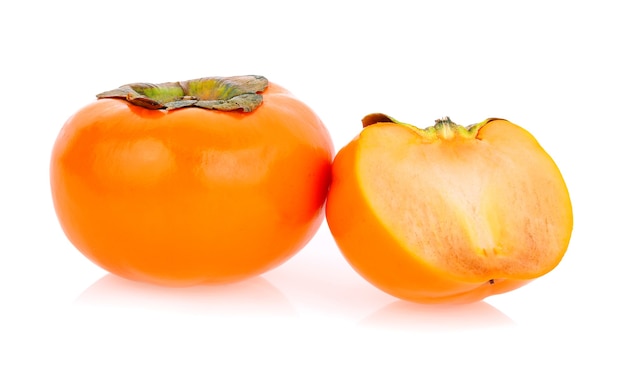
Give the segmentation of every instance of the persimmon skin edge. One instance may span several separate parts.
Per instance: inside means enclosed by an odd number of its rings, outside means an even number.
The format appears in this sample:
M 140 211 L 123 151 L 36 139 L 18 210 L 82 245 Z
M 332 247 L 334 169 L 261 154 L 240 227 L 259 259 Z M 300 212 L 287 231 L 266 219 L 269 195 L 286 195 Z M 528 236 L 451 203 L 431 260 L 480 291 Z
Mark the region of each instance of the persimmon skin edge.
M 554 181 L 560 196 L 554 210 L 558 211 L 557 224 L 560 228 L 549 238 L 557 242 L 548 243 L 554 253 L 548 263 L 525 273 L 513 270 L 508 273 L 500 269 L 491 276 L 488 272 L 475 276 L 448 268 L 422 254 L 400 231 L 406 231 L 392 216 L 409 215 L 419 225 L 421 212 L 401 213 L 382 212 L 380 201 L 386 196 L 397 194 L 404 189 L 410 192 L 412 188 L 397 188 L 401 183 L 409 187 L 420 182 L 404 181 L 395 185 L 387 180 L 393 179 L 390 168 L 400 163 L 390 158 L 377 160 L 371 155 L 386 154 L 393 158 L 410 159 L 402 155 L 412 148 L 408 145 L 433 144 L 446 149 L 457 149 L 456 144 L 464 144 L 467 137 L 456 136 L 450 140 L 430 136 L 422 130 L 416 131 L 415 127 L 398 123 L 390 119 L 380 123 L 367 125 L 359 135 L 339 151 L 333 163 L 332 180 L 326 207 L 327 221 L 340 251 L 357 272 L 376 287 L 398 298 L 421 303 L 465 303 L 478 301 L 495 294 L 511 291 L 524 285 L 553 269 L 565 253 L 573 224 L 571 204 L 565 185 L 555 164 L 552 168 L 556 175 L 548 178 Z M 498 138 L 507 143 L 519 138 L 524 146 L 531 146 L 549 167 L 553 162 L 527 131 L 505 120 L 493 119 L 488 129 L 476 129 L 476 135 L 489 133 L 489 139 Z M 373 141 L 387 129 L 394 139 L 385 140 L 380 138 L 379 144 L 389 143 L 382 147 L 372 147 Z M 374 173 L 364 173 L 367 168 L 379 173 L 381 183 L 376 191 L 371 188 Z M 415 194 L 405 197 L 401 195 L 396 200 L 415 199 Z M 428 166 L 424 166 L 423 176 L 429 176 Z M 437 208 L 432 208 L 429 215 L 437 214 Z M 502 137 L 498 136 L 500 129 L 506 133 Z M 415 168 L 419 170 L 420 164 L 415 161 Z M 441 169 L 446 172 L 445 164 Z
M 333 147 L 328 131 L 312 110 L 280 86 L 271 83 L 263 93 L 263 104 L 251 113 L 216 111 L 192 107 L 169 111 L 145 109 L 120 99 L 100 99 L 79 110 L 63 127 L 53 147 L 50 170 L 52 198 L 59 221 L 67 237 L 81 253 L 107 271 L 129 279 L 169 286 L 186 286 L 237 281 L 260 274 L 281 264 L 300 250 L 313 236 L 323 221 L 323 208 L 329 184 Z

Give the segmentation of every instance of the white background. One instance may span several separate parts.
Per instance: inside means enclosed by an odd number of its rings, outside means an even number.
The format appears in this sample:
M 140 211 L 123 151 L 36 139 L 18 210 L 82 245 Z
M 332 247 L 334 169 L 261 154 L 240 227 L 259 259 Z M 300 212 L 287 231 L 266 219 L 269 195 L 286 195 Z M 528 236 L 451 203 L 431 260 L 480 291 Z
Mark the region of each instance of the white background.
M 9 1 L 0 6 L 1 69 L 0 160 L 0 365 L 70 364 L 105 365 L 279 364 L 283 365 L 324 364 L 350 365 L 372 360 L 373 364 L 565 364 L 626 365 L 624 301 L 625 210 L 624 136 L 626 132 L 625 11 L 620 1 L 331 1 L 82 1 L 51 1 Z M 363 115 L 378 111 L 424 128 L 444 115 L 465 126 L 493 116 L 506 118 L 530 131 L 557 162 L 568 185 L 574 207 L 575 227 L 568 252 L 556 270 L 519 290 L 464 307 L 426 307 L 398 301 L 372 287 L 354 273 L 338 252 L 325 224 L 307 247 L 285 264 L 261 277 L 230 286 L 168 289 L 133 283 L 109 275 L 78 253 L 62 234 L 51 204 L 48 176 L 49 153 L 58 131 L 71 114 L 94 99 L 94 94 L 131 82 L 157 82 L 258 73 L 287 88 L 316 111 L 331 132 L 337 150 L 358 133 Z

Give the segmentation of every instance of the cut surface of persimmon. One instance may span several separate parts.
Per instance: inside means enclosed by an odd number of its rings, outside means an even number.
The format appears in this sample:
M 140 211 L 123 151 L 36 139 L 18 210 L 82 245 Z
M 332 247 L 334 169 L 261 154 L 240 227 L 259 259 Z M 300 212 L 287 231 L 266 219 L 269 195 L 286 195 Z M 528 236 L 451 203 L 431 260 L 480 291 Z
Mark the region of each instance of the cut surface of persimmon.
M 399 298 L 424 303 L 474 302 L 494 294 L 510 291 L 553 270 L 566 253 L 573 225 L 572 206 L 565 182 L 556 164 L 528 131 L 506 120 L 493 118 L 466 128 L 447 119 L 437 120 L 434 126 L 422 129 L 397 121 L 383 114 L 371 114 L 363 119 L 363 131 L 338 153 L 333 164 L 332 178 L 326 209 L 327 220 L 332 234 L 343 255 L 358 273 L 378 288 Z

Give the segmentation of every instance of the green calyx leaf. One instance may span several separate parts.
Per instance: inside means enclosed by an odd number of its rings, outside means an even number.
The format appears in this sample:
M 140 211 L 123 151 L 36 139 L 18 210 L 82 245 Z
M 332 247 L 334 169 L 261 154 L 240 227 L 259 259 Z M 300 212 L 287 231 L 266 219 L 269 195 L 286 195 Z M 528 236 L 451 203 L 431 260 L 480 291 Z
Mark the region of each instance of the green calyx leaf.
M 373 113 L 365 116 L 362 120 L 363 128 L 379 123 L 393 123 L 401 125 L 411 129 L 421 136 L 425 139 L 430 141 L 441 140 L 448 140 L 457 136 L 467 138 L 475 138 L 480 128 L 494 119 L 489 119 L 483 122 L 465 127 L 455 123 L 448 117 L 441 118 L 436 120 L 434 125 L 423 129 L 407 123 L 401 122 L 383 113 Z
M 133 104 L 148 109 L 162 109 L 169 110 L 187 107 L 195 107 L 225 111 L 241 110 L 245 112 L 251 112 L 264 102 L 261 94 L 268 86 L 268 81 L 264 76 L 248 75 L 246 76 L 224 77 L 208 77 L 179 82 L 170 82 L 158 84 L 142 83 L 127 84 L 115 89 L 98 94 L 96 98 L 115 98 L 124 99 Z

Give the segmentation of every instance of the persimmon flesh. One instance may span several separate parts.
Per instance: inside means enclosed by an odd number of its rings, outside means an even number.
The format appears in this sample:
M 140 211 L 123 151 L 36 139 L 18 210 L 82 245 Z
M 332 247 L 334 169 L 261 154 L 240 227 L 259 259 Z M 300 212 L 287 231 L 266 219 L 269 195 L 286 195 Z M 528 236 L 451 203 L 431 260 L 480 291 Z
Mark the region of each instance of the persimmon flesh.
M 329 184 L 333 147 L 330 136 L 323 123 L 310 108 L 285 89 L 262 77 L 246 76 L 229 78 L 206 78 L 183 82 L 156 84 L 130 84 L 99 95 L 99 99 L 81 109 L 65 123 L 53 147 L 50 170 L 52 197 L 57 216 L 67 237 L 81 253 L 109 272 L 134 280 L 169 286 L 188 286 L 206 283 L 232 282 L 255 276 L 279 265 L 299 251 L 313 236 L 323 221 L 323 208 Z
M 566 185 L 556 164 L 528 131 L 506 120 L 493 118 L 467 128 L 456 124 L 448 119 L 438 120 L 434 126 L 422 129 L 403 123 L 381 114 L 372 114 L 363 119 L 364 128 L 358 136 L 338 152 L 333 165 L 332 179 L 326 209 L 327 222 L 341 252 L 357 272 L 378 288 L 399 298 L 424 303 L 459 303 L 479 301 L 488 296 L 517 288 L 547 273 L 556 267 L 566 252 L 573 225 L 572 207 Z

